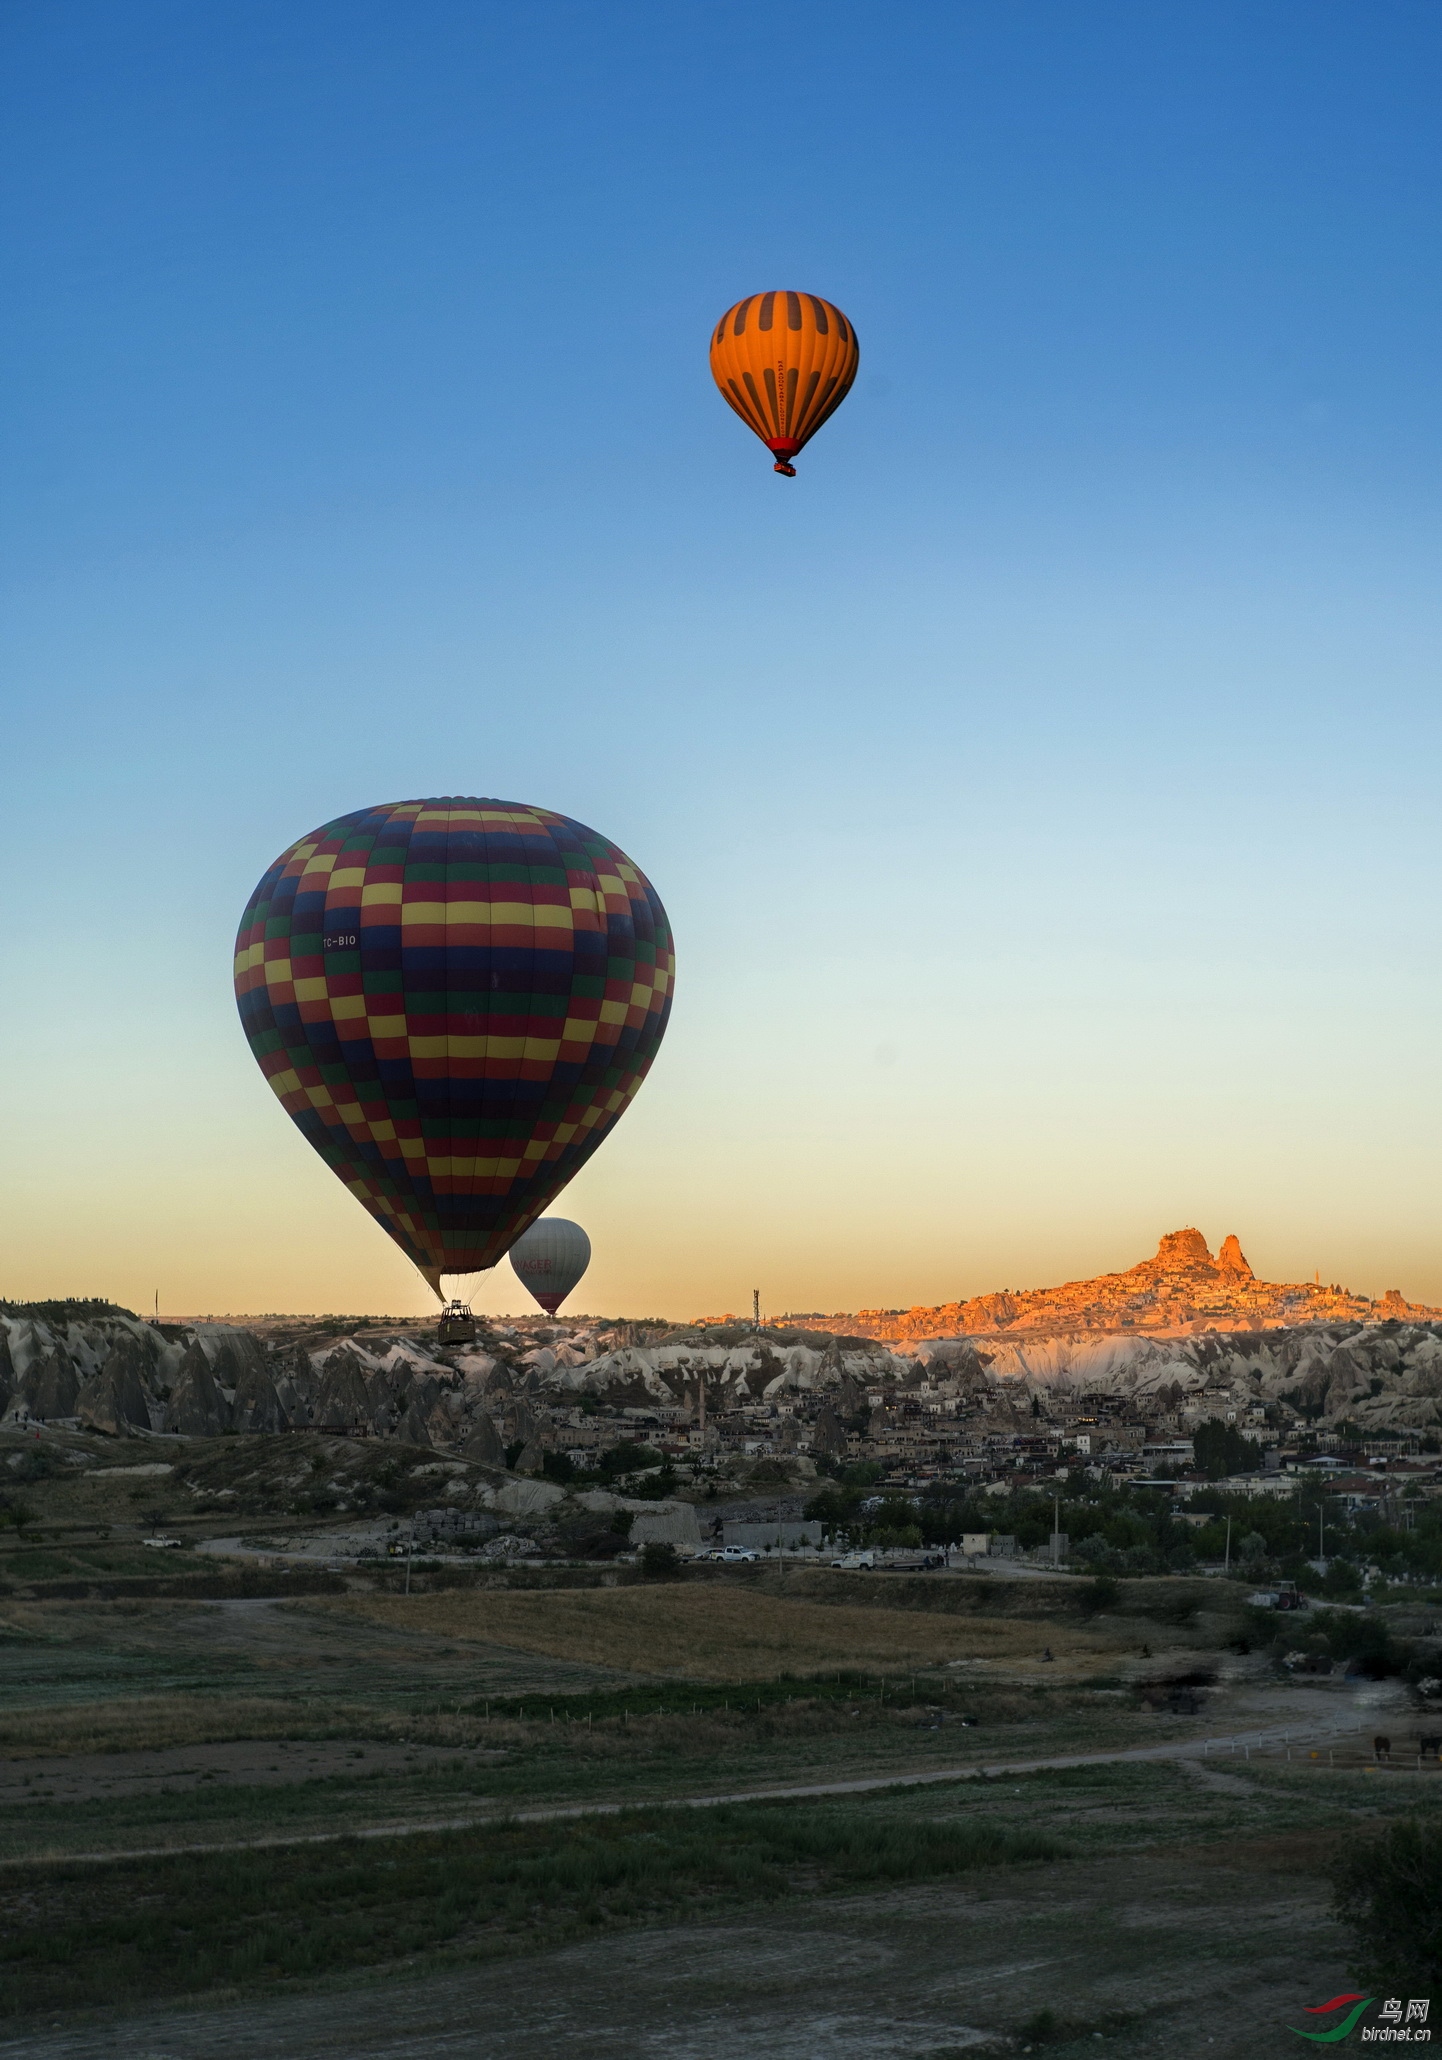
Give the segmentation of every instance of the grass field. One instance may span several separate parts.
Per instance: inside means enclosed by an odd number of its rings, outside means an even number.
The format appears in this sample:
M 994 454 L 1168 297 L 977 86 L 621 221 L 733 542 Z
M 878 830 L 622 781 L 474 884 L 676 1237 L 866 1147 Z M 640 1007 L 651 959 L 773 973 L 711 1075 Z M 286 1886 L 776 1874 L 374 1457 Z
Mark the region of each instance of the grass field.
M 66 1758 L 48 1750 L 11 1760 L 0 1773 L 0 1859 L 136 1850 L 487 1818 L 520 1806 L 639 1803 L 681 1794 L 722 1794 L 969 1765 L 1007 1753 L 1040 1755 L 1130 1743 L 1137 1733 L 1134 1712 L 1079 1689 L 977 1691 L 922 1677 L 916 1685 L 779 1682 L 757 1690 L 670 1689 L 659 1707 L 656 1690 L 498 1704 L 488 1719 L 485 1702 L 383 1721 L 364 1709 L 292 1708 L 288 1726 L 271 1711 L 263 1728 L 238 1711 L 243 1737 L 221 1746 L 162 1737 L 163 1761 L 152 1770 L 136 1767 L 136 1751 Z
M 7 1587 L 41 1581 L 106 1579 L 111 1578 L 152 1579 L 161 1574 L 170 1576 L 197 1571 L 194 1555 L 184 1552 L 158 1552 L 138 1542 L 11 1546 L 0 1559 L 0 1575 Z M 201 1565 L 199 1572 L 212 1571 Z
M 1139 1711 L 1108 1671 L 1131 1666 L 1148 1623 L 936 1610 L 934 1585 L 880 1583 L 860 1599 L 822 1602 L 757 1582 L 703 1581 L 578 1590 L 475 1589 L 399 1597 L 367 1594 L 293 1602 L 23 1601 L 0 1603 L 0 1857 L 247 1841 L 488 1816 L 522 1804 L 650 1801 L 679 1793 L 725 1793 L 972 1763 L 999 1755 L 1036 1757 L 1187 1734 L 1195 1723 Z M 266 1753 L 266 1741 L 353 1746 L 346 1752 Z M 183 1754 L 150 1768 L 145 1754 Z
M 1142 1640 L 1134 1626 L 923 1613 L 886 1606 L 830 1605 L 716 1584 L 679 1584 L 526 1594 L 482 1590 L 404 1597 L 364 1596 L 302 1606 L 307 1615 L 334 1615 L 529 1652 L 582 1664 L 706 1681 L 767 1680 L 783 1673 L 809 1674 L 845 1668 L 901 1672 L 957 1662 L 979 1662 L 1011 1677 L 1100 1675 L 1124 1655 L 1139 1653 Z
M 563 1827 L 502 1825 L 489 1832 L 201 1856 L 30 1873 L 21 1892 L 0 1884 L 6 1922 L 0 1941 L 0 2014 L 11 2015 L 319 1975 L 458 1951 L 483 1953 L 651 1919 L 684 1902 L 695 1914 L 716 1901 L 769 1900 L 880 1881 L 899 1882 L 1057 1856 L 1063 1849 L 1056 1837 L 987 1820 L 907 1821 L 879 1808 L 769 1805 L 690 1812 L 639 1812 Z
M 114 1725 L 120 1705 L 143 1699 L 155 1719 L 162 1706 L 204 1705 L 222 1697 L 234 1705 L 267 1703 L 283 1696 L 293 1704 L 364 1704 L 380 1713 L 403 1715 L 420 1705 L 453 1705 L 464 1696 L 546 1688 L 562 1691 L 626 1680 L 616 1669 L 582 1667 L 510 1650 L 481 1651 L 400 1623 L 393 1627 L 346 1616 L 311 1616 L 285 1603 L 238 1604 L 142 1598 L 124 1601 L 0 1602 L 0 1737 L 34 1738 L 52 1715 L 68 1710 L 99 1728 Z
M 478 2019 L 511 2024 L 496 2060 L 632 2060 L 637 2053 L 711 2054 L 720 2042 L 736 2060 L 936 2060 L 1023 2035 L 1039 2009 L 1054 2008 L 1048 2049 L 1191 2054 L 1167 1996 L 1223 1992 L 1265 2012 L 1264 1978 L 1301 1963 L 1345 1986 L 1345 1968 L 1307 1958 L 1285 1927 L 1305 1921 L 1337 1959 L 1317 1870 L 1347 1827 L 1434 1794 L 1426 1781 L 1275 1767 L 1115 1766 L 1000 1778 L 1005 1762 L 1156 1743 L 1256 1721 L 1282 1697 L 1301 1717 L 1350 1706 L 1342 1683 L 1293 1684 L 1228 1649 L 1247 1628 L 1211 1583 L 1137 1583 L 1104 1609 L 1085 1583 L 783 1576 L 769 1568 L 601 1588 L 493 1586 L 290 1598 L 11 1595 L 0 1601 L 0 2002 L 14 2030 L 0 2060 L 95 2060 L 150 2051 L 226 2060 L 235 2049 L 337 2060 L 415 2049 L 415 2014 L 452 1981 L 457 2039 Z M 1127 1683 L 1151 1663 L 1217 1671 L 1213 1703 L 1191 1717 L 1141 1707 Z M 763 1802 L 766 1789 L 984 1766 L 990 1778 L 852 1797 Z M 699 1968 L 693 2042 L 670 2043 L 672 1951 Z M 564 2035 L 521 1979 L 487 1971 L 526 1953 L 571 2012 Z M 846 2031 L 794 1992 L 809 1979 L 825 1995 L 849 1980 Z M 513 1812 L 598 1805 L 621 1815 L 520 1824 Z M 192 1997 L 183 2037 L 144 2012 Z M 703 1811 L 667 1806 L 683 1797 L 756 1797 Z M 954 1993 L 961 1963 L 972 1969 L 964 2013 Z M 1252 2054 L 1241 2033 L 1214 2056 Z M 793 2043 L 769 2037 L 795 2011 Z
M 79 1866 L 28 1867 L 0 1874 L 0 2008 L 14 2024 L 89 2007 L 110 2011 L 216 1991 L 247 1994 L 246 2024 L 266 1993 L 334 1990 L 333 2011 L 356 1981 L 406 1981 L 393 1997 L 360 2006 L 392 2021 L 446 1970 L 658 1925 L 709 1925 L 763 1908 L 777 1946 L 835 1898 L 841 1913 L 883 1887 L 894 1911 L 918 1884 L 936 1884 L 929 1912 L 949 1910 L 950 1962 L 992 1959 L 1011 1978 L 969 1986 L 960 2010 L 970 2045 L 986 2034 L 1016 2042 L 1050 2008 L 1055 2050 L 1093 2051 L 1098 2027 L 1116 2053 L 1199 2051 L 1188 2007 L 1198 1987 L 1211 1998 L 1208 2031 L 1219 2054 L 1246 2056 L 1274 2049 L 1269 2027 L 1285 1999 L 1265 1989 L 1279 1967 L 1345 1973 L 1345 1944 L 1326 1921 L 1318 1878 L 1335 1843 L 1378 1813 L 1419 1807 L 1410 1790 L 1277 1768 L 1200 1779 L 1173 1765 L 1096 1767 L 835 1802 L 731 1806 L 700 1812 L 649 1809 L 577 1824 L 496 1825 L 482 1832 Z M 1220 1997 L 1268 2008 L 1271 2016 L 1229 2039 Z M 753 1946 L 729 1973 L 738 2017 L 746 2014 L 747 1973 L 766 1979 Z M 1036 1942 L 1017 1958 L 1012 1936 L 1023 1923 Z M 353 2055 L 361 2046 L 354 2029 L 328 2050 Z M 80 2050 L 108 2053 L 97 2030 Z M 633 1994 L 627 2021 L 642 2051 Z

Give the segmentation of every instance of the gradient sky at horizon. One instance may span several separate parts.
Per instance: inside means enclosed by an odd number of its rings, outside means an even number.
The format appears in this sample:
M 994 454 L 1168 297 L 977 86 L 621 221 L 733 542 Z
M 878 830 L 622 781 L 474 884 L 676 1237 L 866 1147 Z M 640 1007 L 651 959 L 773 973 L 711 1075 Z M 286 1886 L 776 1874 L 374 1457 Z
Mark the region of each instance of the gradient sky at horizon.
M 1239 1236 L 1256 1271 L 1441 1301 L 1437 967 L 1442 17 L 1433 6 L 942 4 L 730 6 L 129 0 L 55 0 L 0 16 L 3 355 L 4 1080 L 0 1295 L 100 1294 L 169 1311 L 424 1310 L 425 1286 L 291 1128 L 248 1056 L 229 989 L 234 924 L 264 866 L 313 824 L 379 799 L 476 792 L 556 807 L 613 836 L 654 879 L 677 930 L 678 999 L 658 1066 L 616 1133 L 555 1207 L 587 1224 L 596 1256 L 578 1305 L 631 1314 L 822 1309 L 928 1302 L 1126 1267 L 1182 1223 Z M 858 387 L 785 482 L 714 394 L 705 362 L 709 325 L 740 294 L 785 283 L 827 294 L 853 317 L 863 346 Z M 476 1304 L 522 1306 L 504 1266 Z

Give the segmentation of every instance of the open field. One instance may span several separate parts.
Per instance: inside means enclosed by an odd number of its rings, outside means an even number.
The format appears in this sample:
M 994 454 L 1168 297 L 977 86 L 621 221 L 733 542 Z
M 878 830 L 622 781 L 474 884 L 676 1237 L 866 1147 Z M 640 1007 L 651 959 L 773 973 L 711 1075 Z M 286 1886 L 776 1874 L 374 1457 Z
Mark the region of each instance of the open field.
M 355 2060 L 466 2049 L 479 2022 L 498 2060 L 538 2060 L 549 2054 L 713 2056 L 719 2035 L 738 2060 L 837 2054 L 930 2060 L 967 2050 L 1016 2050 L 1037 2012 L 1049 2009 L 1075 2032 L 1047 2049 L 1125 2055 L 1210 2053 L 1240 2060 L 1274 2049 L 1301 2008 L 1345 1986 L 1347 1946 L 1328 1915 L 1321 1872 L 1331 1847 L 1382 1811 L 1422 1807 L 1442 1826 L 1442 1789 L 1271 1767 L 1240 1773 L 1160 1764 L 1085 1768 L 831 1803 L 750 1805 L 697 1814 L 649 1809 L 580 1825 L 537 1825 L 354 1845 L 35 1869 L 1 1883 L 3 1991 L 17 2034 L 0 2045 L 5 2060 L 87 2055 Z M 156 2004 L 210 1997 L 172 2017 Z M 50 2022 L 81 2004 L 83 2021 Z
M 695 1685 L 656 1708 L 653 1695 L 543 1696 L 503 1706 L 488 1720 L 484 1702 L 402 1716 L 352 1706 L 296 1706 L 285 1734 L 270 1711 L 269 1735 L 154 1746 L 148 1750 L 60 1754 L 41 1730 L 0 1779 L 0 1860 L 223 1843 L 499 1818 L 514 1807 L 623 1805 L 687 1794 L 747 1793 L 775 1786 L 878 1779 L 980 1763 L 1003 1753 L 1040 1757 L 1189 1735 L 1192 1725 L 1150 1717 L 1061 1688 L 1045 1692 L 962 1690 L 941 1679 L 888 1689 L 851 1675 L 841 1684 L 774 1683 L 729 1696 Z M 220 1711 L 244 1727 L 252 1712 L 233 1704 Z
M 810 1674 L 850 1667 L 882 1672 L 977 1662 L 1011 1676 L 1033 1677 L 1042 1669 L 1076 1677 L 1100 1673 L 1125 1655 L 1138 1655 L 1142 1641 L 1133 1627 L 932 1614 L 885 1606 L 835 1605 L 713 1583 L 518 1594 L 484 1590 L 412 1597 L 364 1596 L 305 1606 L 307 1615 L 358 1619 L 393 1629 L 402 1625 L 438 1636 L 507 1647 L 574 1663 L 710 1681 L 764 1680 L 783 1672 Z
M 108 1598 L 93 1546 L 46 1545 L 79 1561 L 79 1593 L 0 1596 L 0 2003 L 17 2029 L 1 2056 L 328 2056 L 328 2060 L 468 2051 L 477 2020 L 499 2060 L 635 2055 L 810 2060 L 817 2053 L 933 2060 L 1014 2038 L 1038 2008 L 1058 2007 L 1118 2053 L 1190 2053 L 1196 2009 L 1223 2010 L 1216 2060 L 1266 2049 L 1286 1982 L 1334 1993 L 1346 1976 L 1317 1871 L 1334 1840 L 1381 1810 L 1442 1804 L 1442 1780 L 1270 1762 L 1112 1764 L 1005 1775 L 1006 1763 L 1180 1745 L 1203 1734 L 1285 1721 L 1310 1735 L 1394 1707 L 1387 1685 L 1280 1681 L 1247 1643 L 1235 1592 L 1201 1582 L 1138 1582 L 1100 1603 L 1087 1583 L 710 1570 L 680 1582 L 567 1587 L 487 1576 L 406 1597 L 381 1591 L 226 1598 L 171 1593 L 171 1562 L 139 1592 Z M 990 1779 L 679 1811 L 676 1800 L 973 1769 Z M 1142 1706 L 1135 1683 L 1160 1674 L 1210 1683 L 1184 1712 Z M 609 1809 L 619 1815 L 517 1822 L 512 1813 Z
M 405 1714 L 422 1703 L 448 1703 L 480 1693 L 504 1694 L 546 1687 L 562 1692 L 627 1678 L 613 1668 L 580 1667 L 519 1652 L 465 1649 L 401 1620 L 389 1625 L 347 1616 L 312 1616 L 285 1601 L 195 1602 L 164 1599 L 115 1602 L 0 1603 L 0 1739 L 18 1743 L 45 1713 L 76 1712 L 68 1737 L 77 1745 L 82 1711 L 101 1727 L 131 1698 L 208 1706 L 218 1698 L 318 1706 L 318 1715 L 337 1701 Z

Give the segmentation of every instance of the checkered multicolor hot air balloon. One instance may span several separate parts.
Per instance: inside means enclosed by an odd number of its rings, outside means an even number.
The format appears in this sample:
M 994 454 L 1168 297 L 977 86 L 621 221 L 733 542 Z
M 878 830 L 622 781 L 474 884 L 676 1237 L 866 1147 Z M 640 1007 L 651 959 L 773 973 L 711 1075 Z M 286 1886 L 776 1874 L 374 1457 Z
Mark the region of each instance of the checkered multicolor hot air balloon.
M 549 811 L 490 799 L 446 798 L 376 806 L 339 818 L 293 844 L 263 876 L 240 923 L 234 978 L 244 1032 L 275 1093 L 307 1139 L 440 1293 L 439 1277 L 491 1268 L 596 1150 L 635 1094 L 659 1048 L 671 1005 L 675 961 L 669 924 L 656 891 L 618 848 L 586 826 Z
M 859 347 L 853 326 L 835 305 L 813 294 L 779 290 L 748 296 L 726 312 L 713 332 L 710 350 L 711 371 L 724 399 L 775 456 L 774 471 L 794 477 L 791 461 L 842 402 L 853 384 L 859 364 Z

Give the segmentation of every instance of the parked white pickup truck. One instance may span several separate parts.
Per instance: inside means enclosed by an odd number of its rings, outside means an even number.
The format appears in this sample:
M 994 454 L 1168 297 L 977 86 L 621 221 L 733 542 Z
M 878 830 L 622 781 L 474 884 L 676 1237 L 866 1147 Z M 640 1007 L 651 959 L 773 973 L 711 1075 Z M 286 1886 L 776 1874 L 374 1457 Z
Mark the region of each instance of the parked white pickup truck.
M 755 1550 L 733 1545 L 712 1550 L 709 1556 L 712 1561 L 732 1564 L 757 1561 L 759 1556 Z
M 832 1561 L 831 1567 L 847 1570 L 874 1570 L 876 1563 L 876 1557 L 873 1551 L 854 1551 Z

